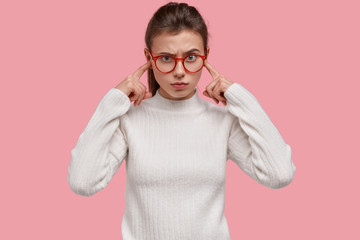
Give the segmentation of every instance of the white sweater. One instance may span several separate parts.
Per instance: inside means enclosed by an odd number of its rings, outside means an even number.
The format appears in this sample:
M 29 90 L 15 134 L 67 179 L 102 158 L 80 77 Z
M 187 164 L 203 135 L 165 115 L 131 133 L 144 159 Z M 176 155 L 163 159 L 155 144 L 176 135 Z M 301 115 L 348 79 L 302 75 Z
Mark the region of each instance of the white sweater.
M 233 83 L 224 94 L 227 100 L 227 106 L 218 106 L 200 98 L 197 87 L 194 95 L 189 99 L 177 101 L 162 97 L 158 90 L 152 98 L 146 99 L 138 107 L 134 107 L 125 93 L 115 88 L 110 89 L 101 100 L 76 145 L 72 150 L 67 179 L 73 192 L 83 196 L 90 196 L 105 188 L 125 159 L 126 171 L 125 209 L 121 225 L 121 232 L 124 240 L 224 240 L 231 239 L 226 218 L 224 214 L 224 191 L 227 159 L 232 160 L 249 176 L 260 184 L 273 189 L 284 187 L 292 181 L 296 168 L 291 157 L 291 147 L 286 144 L 278 131 L 253 95 L 238 83 Z

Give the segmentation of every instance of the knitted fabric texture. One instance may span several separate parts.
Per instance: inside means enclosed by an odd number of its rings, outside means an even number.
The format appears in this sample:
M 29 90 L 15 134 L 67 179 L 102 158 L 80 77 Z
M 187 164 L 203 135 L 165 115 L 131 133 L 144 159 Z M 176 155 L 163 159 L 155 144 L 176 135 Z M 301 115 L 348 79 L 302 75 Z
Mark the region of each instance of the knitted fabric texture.
M 291 147 L 284 140 L 255 97 L 239 83 L 233 83 L 224 94 L 227 100 L 227 106 L 217 106 L 200 98 L 197 87 L 192 98 L 178 101 L 165 98 L 157 92 L 153 97 L 144 100 L 138 107 L 134 107 L 127 96 L 119 89 L 111 88 L 101 100 L 86 127 L 79 137 L 76 145 L 71 151 L 71 159 L 68 169 L 67 179 L 72 192 L 84 196 L 91 196 L 105 188 L 125 160 L 126 167 L 125 209 L 121 224 L 121 233 L 124 240 L 223 240 L 230 239 L 228 224 L 224 212 L 224 192 L 227 160 L 233 161 L 244 172 L 258 183 L 273 189 L 284 187 L 292 181 L 296 168 L 291 157 Z

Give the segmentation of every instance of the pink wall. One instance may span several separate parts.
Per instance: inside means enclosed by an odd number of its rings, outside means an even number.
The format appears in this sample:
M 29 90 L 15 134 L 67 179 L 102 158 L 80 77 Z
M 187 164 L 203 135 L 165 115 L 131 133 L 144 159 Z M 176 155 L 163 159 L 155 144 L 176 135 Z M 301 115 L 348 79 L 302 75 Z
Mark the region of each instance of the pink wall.
M 360 45 L 359 26 L 359 1 L 308 1 L 248 1 L 226 0 L 216 1 L 187 1 L 198 8 L 207 22 L 211 37 L 209 62 L 220 72 L 231 80 L 241 84 L 255 95 L 286 141 L 292 147 L 294 164 L 298 167 L 293 182 L 283 189 L 273 190 L 258 184 L 247 176 L 232 162 L 228 160 L 225 211 L 232 239 L 275 239 L 279 240 L 316 239 L 360 239 L 358 228 L 359 202 L 359 120 Z M 35 1 L 2 1 L 0 5 L 0 28 L 1 130 L 1 209 L 2 227 L 0 239 L 121 239 L 120 225 L 123 212 L 126 174 L 124 163 L 106 188 L 89 199 L 72 193 L 66 179 L 71 150 L 103 95 L 146 61 L 143 54 L 145 29 L 153 12 L 167 1 L 130 1 L 126 3 L 119 1 Z M 211 80 L 210 74 L 204 70 L 199 88 L 203 89 Z M 146 74 L 140 80 L 146 85 Z

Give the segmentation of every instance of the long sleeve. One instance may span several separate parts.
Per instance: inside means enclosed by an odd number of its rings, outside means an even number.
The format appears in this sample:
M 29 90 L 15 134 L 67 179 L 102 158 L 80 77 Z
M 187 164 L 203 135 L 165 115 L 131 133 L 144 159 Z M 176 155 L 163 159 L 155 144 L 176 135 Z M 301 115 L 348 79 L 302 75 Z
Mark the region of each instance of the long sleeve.
M 234 162 L 249 176 L 259 183 L 267 187 L 275 189 L 284 187 L 291 182 L 295 173 L 296 169 L 291 157 L 291 147 L 285 143 L 282 137 L 257 100 L 251 93 L 238 83 L 233 83 L 224 94 L 227 100 L 227 106 L 230 113 L 235 116 L 231 129 L 228 144 L 227 158 Z
M 101 100 L 86 127 L 79 137 L 76 145 L 71 151 L 71 159 L 68 168 L 68 172 L 67 179 L 71 189 L 76 194 L 84 196 L 91 196 L 106 187 L 116 172 L 127 155 L 128 145 L 120 126 L 120 117 L 127 112 L 131 105 L 129 98 L 120 90 L 112 87 Z

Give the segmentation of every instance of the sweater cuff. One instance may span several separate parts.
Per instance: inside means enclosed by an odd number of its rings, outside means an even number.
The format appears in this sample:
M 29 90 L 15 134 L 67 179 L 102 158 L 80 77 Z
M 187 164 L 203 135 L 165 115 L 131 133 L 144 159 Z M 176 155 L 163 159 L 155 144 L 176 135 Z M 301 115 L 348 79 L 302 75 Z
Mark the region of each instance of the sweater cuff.
M 107 94 L 111 96 L 110 98 L 114 101 L 120 102 L 127 105 L 130 104 L 131 104 L 130 101 L 129 97 L 122 91 L 119 89 L 115 88 L 111 88 Z
M 116 114 L 120 116 L 126 113 L 130 107 L 131 103 L 129 97 L 124 93 L 120 90 L 116 88 L 111 88 L 103 97 L 98 107 L 102 113 L 108 113 L 112 112 L 112 113 L 116 112 Z
M 224 95 L 227 100 L 228 101 L 233 104 L 235 105 L 246 106 L 250 105 L 255 102 L 258 103 L 259 103 L 255 96 L 246 89 L 241 85 L 238 83 L 234 83 L 225 91 Z
M 236 103 L 245 102 L 252 102 L 253 100 L 257 101 L 256 97 L 245 88 L 241 85 L 238 83 L 234 83 L 225 91 L 224 95 L 226 99 L 231 101 L 232 102 Z
M 120 90 L 116 88 L 111 88 L 106 95 L 107 101 L 110 101 L 115 104 L 120 104 L 126 107 L 126 108 L 130 107 L 131 103 L 129 98 L 125 93 Z

